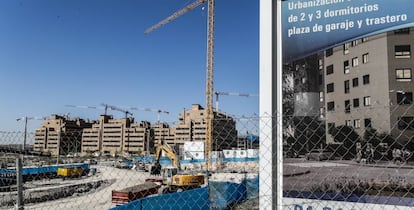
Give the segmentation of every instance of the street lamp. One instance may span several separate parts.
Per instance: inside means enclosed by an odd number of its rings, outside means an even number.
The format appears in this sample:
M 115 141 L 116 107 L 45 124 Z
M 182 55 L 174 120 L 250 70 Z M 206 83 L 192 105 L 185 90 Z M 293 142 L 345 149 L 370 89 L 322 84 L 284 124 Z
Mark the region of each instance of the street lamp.
M 25 122 L 24 129 L 24 142 L 22 146 L 22 152 L 23 152 L 26 150 L 25 145 L 26 147 L 27 133 L 27 126 L 28 120 L 34 120 L 32 119 L 39 120 L 44 120 L 47 118 L 43 117 L 29 117 L 25 116 L 25 117 L 16 118 L 16 121 L 23 121 Z

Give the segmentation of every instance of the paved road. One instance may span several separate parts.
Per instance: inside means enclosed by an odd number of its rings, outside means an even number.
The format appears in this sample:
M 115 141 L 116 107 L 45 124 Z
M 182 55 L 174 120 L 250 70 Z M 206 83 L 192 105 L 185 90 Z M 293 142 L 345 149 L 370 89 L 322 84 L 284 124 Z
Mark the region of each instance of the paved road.
M 284 174 L 283 187 L 285 191 L 312 191 L 315 187 L 334 183 L 335 182 L 344 182 L 352 180 L 356 182 L 387 182 L 391 181 L 408 184 L 414 184 L 414 166 L 405 164 L 401 165 L 397 165 L 387 162 L 379 162 L 375 164 L 358 164 L 352 161 L 325 161 L 319 162 L 313 161 L 309 161 L 302 159 L 287 159 L 284 164 Z M 300 174 L 305 171 L 310 173 L 302 173 L 302 175 L 293 176 L 289 176 L 289 174 Z

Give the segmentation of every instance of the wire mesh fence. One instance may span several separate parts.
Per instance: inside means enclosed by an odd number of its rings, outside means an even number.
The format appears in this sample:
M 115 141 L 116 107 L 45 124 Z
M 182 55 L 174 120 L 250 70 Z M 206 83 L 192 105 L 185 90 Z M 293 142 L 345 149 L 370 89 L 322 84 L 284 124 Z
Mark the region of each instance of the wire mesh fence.
M 167 131 L 167 126 L 144 127 L 149 125 L 142 123 L 127 125 L 112 123 L 107 123 L 95 132 L 93 126 L 79 130 L 69 129 L 69 122 L 55 126 L 52 120 L 47 120 L 34 132 L 0 132 L 1 151 L 0 188 L 0 209 L 150 209 L 223 209 L 227 208 L 250 209 L 258 208 L 258 156 L 259 146 L 258 129 L 259 116 L 250 117 L 228 117 L 215 120 L 213 134 L 213 149 L 210 160 L 212 168 L 207 170 L 206 165 L 207 158 L 204 150 L 203 133 L 205 126 L 201 121 L 192 121 L 188 129 L 183 125 L 173 131 Z M 152 174 L 153 169 L 158 162 L 161 166 L 159 174 Z M 16 160 L 22 160 L 22 170 L 16 170 L 17 164 Z M 19 189 L 18 174 L 22 175 L 22 188 Z M 184 140 L 186 131 L 190 133 L 190 141 Z M 159 147 L 163 150 L 161 157 L 157 157 Z M 173 162 L 177 159 L 178 163 Z
M 409 136 L 411 122 L 404 119 L 391 124 L 389 133 L 380 131 L 380 127 L 386 122 L 378 122 L 371 115 L 371 123 L 358 127 L 353 124 L 328 124 L 336 118 L 324 119 L 318 116 L 283 115 L 283 132 L 279 135 L 282 142 L 283 159 L 271 164 L 276 154 L 259 161 L 260 153 L 265 150 L 272 151 L 271 147 L 265 147 L 261 139 L 272 135 L 259 131 L 268 129 L 275 130 L 277 120 L 272 117 L 233 117 L 229 119 L 215 120 L 213 151 L 211 155 L 212 168 L 207 171 L 205 164 L 207 160 L 202 141 L 171 140 L 166 134 L 163 145 L 167 143 L 180 162 L 178 166 L 173 163 L 174 158 L 166 149 L 158 161 L 162 168 L 159 175 L 150 174 L 156 162 L 157 132 L 151 132 L 147 136 L 151 142 L 148 156 L 145 139 L 140 145 L 136 142 L 139 137 L 133 137 L 133 132 L 118 135 L 113 127 L 102 129 L 102 137 L 96 136 L 99 150 L 91 150 L 91 133 L 48 129 L 38 129 L 34 132 L 1 132 L 1 182 L 0 203 L 1 209 L 18 209 L 18 188 L 16 166 L 16 160 L 21 158 L 23 163 L 22 176 L 22 204 L 25 209 L 220 209 L 260 209 L 259 196 L 271 195 L 268 202 L 272 203 L 271 196 L 278 188 L 271 186 L 278 175 L 264 172 L 267 165 L 283 164 L 283 183 L 281 187 L 283 196 L 282 209 L 409 209 L 414 207 L 414 182 L 413 141 Z M 136 144 L 142 147 L 134 152 L 127 148 Z M 200 132 L 201 128 L 194 123 L 191 132 Z M 265 184 L 269 192 L 259 192 Z M 23 148 L 24 135 L 27 143 Z
M 379 101 L 376 105 L 362 107 L 346 105 L 342 110 L 340 105 L 328 111 L 314 114 L 303 113 L 285 116 L 283 143 L 284 168 L 283 175 L 283 194 L 285 198 L 301 198 L 295 202 L 284 202 L 285 208 L 298 209 L 314 208 L 345 209 L 414 209 L 413 189 L 414 177 L 412 172 L 414 168 L 412 161 L 413 145 L 413 132 L 410 126 L 414 121 L 409 117 L 412 110 L 412 105 L 381 106 Z

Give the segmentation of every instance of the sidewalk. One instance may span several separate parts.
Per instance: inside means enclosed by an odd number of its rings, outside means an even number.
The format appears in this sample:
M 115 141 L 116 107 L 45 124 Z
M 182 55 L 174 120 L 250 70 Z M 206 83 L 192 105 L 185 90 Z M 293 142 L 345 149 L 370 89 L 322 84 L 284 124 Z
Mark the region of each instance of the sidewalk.
M 379 160 L 373 161 L 376 163 L 369 163 L 371 164 L 365 163 L 357 163 L 356 161 L 352 160 L 333 160 L 332 162 L 345 164 L 349 164 L 362 166 L 369 167 L 387 168 L 391 168 L 410 169 L 414 169 L 414 161 L 410 161 L 407 163 L 396 164 L 391 161 L 387 161 Z
M 391 161 L 384 161 L 378 160 L 373 163 L 367 164 L 369 163 L 359 163 L 354 160 L 332 160 L 328 161 L 322 161 L 318 162 L 312 161 L 312 163 L 332 163 L 350 165 L 358 166 L 363 167 L 387 168 L 404 169 L 414 169 L 414 161 L 411 161 L 408 163 L 395 164 Z M 286 177 L 291 177 L 298 176 L 310 173 L 311 169 L 310 168 L 294 166 L 285 163 L 293 163 L 291 162 L 284 162 L 283 169 L 283 176 Z M 305 163 L 302 160 L 301 163 Z

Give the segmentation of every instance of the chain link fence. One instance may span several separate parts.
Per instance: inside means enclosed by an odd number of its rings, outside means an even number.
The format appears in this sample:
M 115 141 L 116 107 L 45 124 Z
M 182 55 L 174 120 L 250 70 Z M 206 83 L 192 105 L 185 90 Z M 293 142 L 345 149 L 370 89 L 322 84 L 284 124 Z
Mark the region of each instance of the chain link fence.
M 16 159 L 22 159 L 22 206 L 26 209 L 214 209 L 259 209 L 259 173 L 267 166 L 259 164 L 259 150 L 273 150 L 264 146 L 259 137 L 272 136 L 261 132 L 259 126 L 276 128 L 271 124 L 277 120 L 270 117 L 250 116 L 252 117 L 233 117 L 234 122 L 226 120 L 222 128 L 215 129 L 215 139 L 212 156 L 212 169 L 206 172 L 205 163 L 206 159 L 201 148 L 184 150 L 170 143 L 180 160 L 179 173 L 191 176 L 194 182 L 199 175 L 204 179 L 195 186 L 181 185 L 173 188 L 161 179 L 169 174 L 151 175 L 151 168 L 154 164 L 154 153 L 148 156 L 145 152 L 128 154 L 122 153 L 103 153 L 83 152 L 82 147 L 85 143 L 80 132 L 66 132 L 57 136 L 51 135 L 50 145 L 37 139 L 43 138 L 40 133 L 26 133 L 27 144 L 23 149 L 22 144 L 25 134 L 21 132 L 1 132 L 1 176 L 0 209 L 17 209 L 19 196 L 16 168 Z M 414 179 L 413 142 L 409 135 L 412 121 L 400 120 L 393 124 L 389 133 L 379 131 L 376 127 L 381 127 L 385 122 L 368 124 L 364 129 L 349 125 L 328 126 L 327 120 L 319 117 L 283 115 L 283 159 L 277 162 L 283 164 L 283 198 L 282 209 L 409 209 L 414 207 Z M 161 168 L 171 168 L 172 162 L 167 156 L 160 158 Z M 60 137 L 59 156 L 53 148 L 53 137 Z M 260 177 L 270 188 L 276 176 Z M 237 135 L 229 131 L 227 124 L 236 124 Z M 270 192 L 261 192 L 270 195 L 277 189 L 271 188 Z M 271 163 L 272 156 L 262 162 Z M 40 150 L 48 147 L 50 151 Z M 376 122 L 373 116 L 371 122 Z
M 384 106 L 378 101 L 368 107 L 358 107 L 345 104 L 344 110 L 337 107 L 325 112 L 321 112 L 316 115 L 304 112 L 284 116 L 283 151 L 283 195 L 285 199 L 284 207 L 288 209 L 305 209 L 310 208 L 323 209 L 412 209 L 414 205 L 414 178 L 413 174 L 414 166 L 412 162 L 414 146 L 412 126 L 414 122 L 410 114 L 413 109 L 412 105 L 402 105 Z
M 214 150 L 211 155 L 212 168 L 206 172 L 206 159 L 203 144 L 191 144 L 187 149 L 182 141 L 175 145 L 169 136 L 165 135 L 165 142 L 179 159 L 178 171 L 167 149 L 159 160 L 161 167 L 161 174 L 150 174 L 156 162 L 157 132 L 149 132 L 148 138 L 153 142 L 149 144 L 143 138 L 142 144 L 138 144 L 139 138 L 133 135 L 139 132 L 126 132 L 127 138 L 120 138 L 113 128 L 104 129 L 102 137 L 97 138 L 102 140 L 101 151 L 84 150 L 81 148 L 91 148 L 91 133 L 63 129 L 59 131 L 48 128 L 40 128 L 35 132 L 0 132 L 1 152 L 0 187 L 0 209 L 224 209 L 228 208 L 245 209 L 258 209 L 259 151 L 260 144 L 258 135 L 259 116 L 234 118 L 214 121 L 213 146 Z M 120 148 L 142 145 L 138 152 L 124 152 Z M 19 159 L 21 163 L 22 170 L 15 170 Z M 200 128 L 195 126 L 192 132 L 200 132 Z M 112 148 L 119 144 L 119 151 Z M 21 174 L 22 182 L 18 181 Z M 22 142 L 27 142 L 24 148 Z M 152 148 L 144 148 L 148 145 Z

